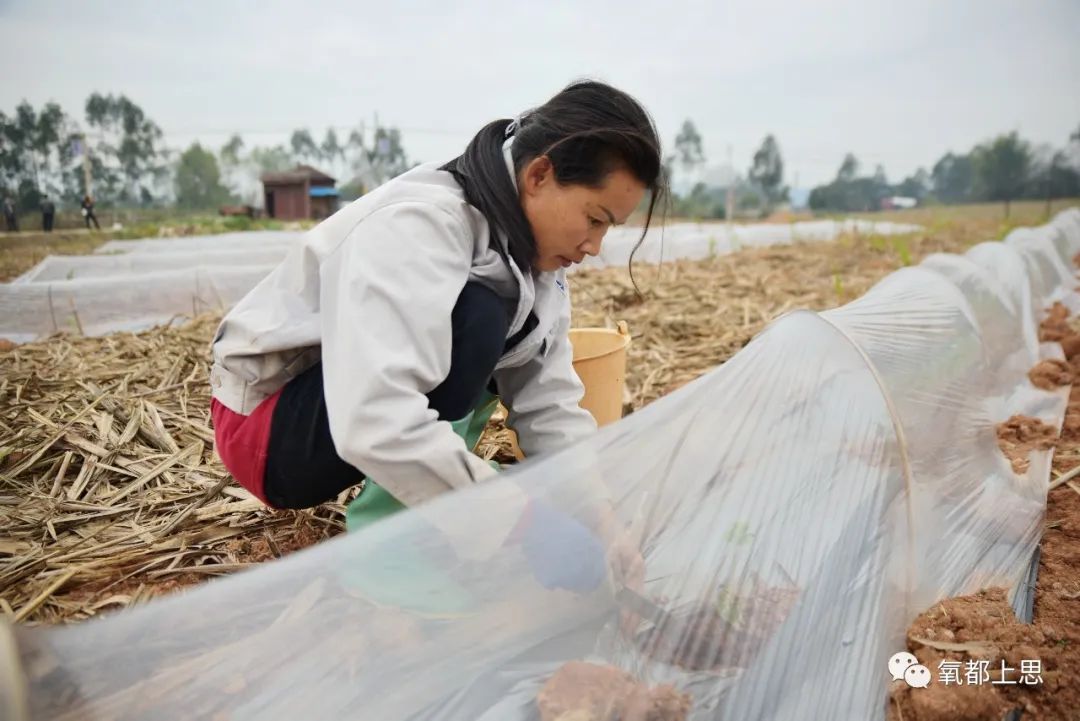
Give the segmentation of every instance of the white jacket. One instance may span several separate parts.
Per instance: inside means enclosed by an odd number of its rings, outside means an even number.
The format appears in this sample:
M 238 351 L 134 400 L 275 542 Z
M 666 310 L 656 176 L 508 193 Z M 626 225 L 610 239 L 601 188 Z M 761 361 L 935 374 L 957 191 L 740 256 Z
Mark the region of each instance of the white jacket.
M 322 358 L 330 433 L 339 455 L 407 505 L 480 481 L 494 473 L 488 464 L 470 452 L 448 423 L 438 421 L 425 396 L 448 376 L 451 356 L 451 312 L 466 281 L 478 281 L 505 298 L 519 298 L 507 338 L 522 328 L 531 310 L 539 324 L 510 352 L 499 359 L 494 375 L 525 455 L 557 449 L 596 430 L 592 416 L 578 405 L 585 389 L 573 370 L 569 340 L 570 301 L 564 272 L 522 272 L 510 258 L 511 270 L 492 246 L 492 233 L 482 213 L 465 202 L 463 191 L 450 174 L 431 162 L 413 169 L 350 204 L 308 232 L 280 264 L 225 316 L 213 340 L 212 395 L 228 408 L 243 415 Z M 516 186 L 508 145 L 503 147 L 507 168 Z

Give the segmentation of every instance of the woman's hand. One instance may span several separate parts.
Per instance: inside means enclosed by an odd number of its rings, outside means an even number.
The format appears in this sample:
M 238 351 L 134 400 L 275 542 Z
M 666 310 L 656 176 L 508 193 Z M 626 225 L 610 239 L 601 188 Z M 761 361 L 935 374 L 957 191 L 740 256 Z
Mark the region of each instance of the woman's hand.
M 645 571 L 645 562 L 640 549 L 640 539 L 636 538 L 636 533 L 631 529 L 626 529 L 612 541 L 607 553 L 608 562 L 612 572 L 615 583 L 620 586 L 625 586 L 639 592 L 643 591 Z
M 598 530 L 608 548 L 607 559 L 616 587 L 627 587 L 643 595 L 645 575 L 645 562 L 641 549 L 642 533 L 638 523 L 632 523 L 628 526 L 620 521 L 611 505 L 605 504 L 597 508 L 596 519 Z M 620 628 L 625 635 L 629 636 L 633 634 L 641 623 L 641 617 L 631 611 L 625 609 L 620 611 Z
M 543 500 L 533 499 L 527 506 L 516 532 L 521 534 L 521 546 L 534 578 L 547 589 L 559 588 L 579 593 L 591 592 L 603 583 L 606 576 L 604 546 L 593 531 L 573 517 L 559 510 Z

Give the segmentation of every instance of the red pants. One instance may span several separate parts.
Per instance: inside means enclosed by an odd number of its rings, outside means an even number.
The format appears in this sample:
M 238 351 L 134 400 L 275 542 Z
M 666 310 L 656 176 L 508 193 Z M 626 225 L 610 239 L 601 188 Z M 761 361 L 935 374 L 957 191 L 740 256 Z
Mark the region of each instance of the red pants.
M 226 468 L 240 484 L 265 503 L 269 504 L 264 491 L 265 471 L 273 411 L 281 394 L 280 390 L 258 405 L 250 415 L 246 416 L 234 412 L 215 399 L 211 397 L 211 412 L 215 435 L 216 450 Z

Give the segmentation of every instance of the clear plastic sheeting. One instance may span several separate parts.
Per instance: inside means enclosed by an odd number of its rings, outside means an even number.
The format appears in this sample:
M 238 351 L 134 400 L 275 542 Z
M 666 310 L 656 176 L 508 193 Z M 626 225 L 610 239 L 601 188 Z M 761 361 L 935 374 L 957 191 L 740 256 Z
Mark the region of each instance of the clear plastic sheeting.
M 13 283 L 29 283 L 121 277 L 204 266 L 213 268 L 234 269 L 246 266 L 260 266 L 275 265 L 285 257 L 289 246 L 277 244 L 270 244 L 262 248 L 175 252 L 139 252 L 98 255 L 49 256 L 30 271 L 16 279 Z
M 1017 307 L 1018 298 L 1029 292 L 1022 266 L 1016 279 L 1021 285 L 1011 293 L 988 267 L 984 267 L 968 256 L 940 253 L 927 256 L 919 267 L 940 274 L 960 290 L 970 307 L 977 325 L 981 331 L 983 345 L 988 359 L 996 359 L 991 370 L 997 379 L 990 389 L 991 394 L 1009 393 L 1015 384 L 1015 380 L 1039 361 L 1039 348 L 1028 302 Z M 992 251 L 987 259 L 990 264 L 996 264 Z M 1014 261 L 1020 263 L 1013 250 Z
M 1023 228 L 1014 230 L 1006 237 L 1004 242 L 1018 251 L 1023 259 L 1032 285 L 1033 305 L 1041 307 L 1055 300 L 1059 300 L 1074 289 L 1077 285 L 1074 273 L 1067 268 L 1072 264 L 1070 259 L 1061 257 L 1058 244 L 1054 242 L 1055 227 L 1049 225 L 1038 228 Z
M 1024 337 L 1037 344 L 1036 331 L 1044 307 L 1036 305 L 1033 296 L 1031 280 L 1027 272 L 1025 263 L 1019 251 L 1003 243 L 990 241 L 978 244 L 969 249 L 963 255 L 988 271 L 1000 284 L 1004 302 L 1011 301 L 1021 314 L 1025 328 Z
M 1034 337 L 1035 302 L 1068 297 L 1068 287 L 1040 287 L 1029 280 L 1046 248 L 1026 249 L 1018 241 L 979 248 L 962 257 L 932 255 L 923 265 L 894 272 L 856 301 L 822 314 L 799 310 L 780 318 L 723 366 L 569 448 L 503 472 L 497 480 L 449 495 L 302 552 L 174 596 L 71 627 L 15 629 L 32 719 L 345 718 L 414 721 L 539 721 L 619 718 L 612 715 L 569 715 L 581 698 L 618 703 L 634 694 L 613 682 L 573 680 L 568 662 L 589 662 L 600 672 L 626 672 L 641 696 L 668 711 L 649 719 L 884 719 L 890 655 L 904 648 L 904 630 L 919 612 L 944 597 L 1003 583 L 1017 593 L 1039 539 L 1049 475 L 1049 452 L 1033 453 L 1027 473 L 1016 475 L 994 441 L 994 423 L 1019 412 L 1060 425 L 1067 394 L 1038 390 L 1027 379 L 1028 364 L 1061 350 Z M 522 494 L 595 526 L 597 500 L 609 494 L 625 536 L 638 540 L 647 570 L 637 593 L 660 605 L 663 616 L 634 615 L 617 573 L 589 593 L 549 590 L 536 581 L 518 539 L 512 535 L 485 559 L 460 559 L 438 529 L 466 526 L 484 535 Z M 1059 217 L 1052 261 L 1065 264 L 1080 245 L 1080 225 Z
M 12 283 L 0 286 L 0 337 L 21 343 L 61 330 L 97 335 L 120 330 L 134 330 L 210 308 L 227 308 L 255 285 L 271 267 L 282 261 L 303 235 L 297 231 L 261 231 L 175 238 L 108 241 L 91 256 L 50 256 Z M 746 246 L 833 239 L 841 232 L 892 233 L 917 231 L 918 226 L 850 220 L 737 226 L 680 224 L 651 229 L 636 259 L 646 262 L 706 257 Z M 641 231 L 631 228 L 613 228 L 605 240 L 603 254 L 587 260 L 587 267 L 626 263 Z M 148 303 L 146 290 L 152 281 L 158 293 Z
M 988 355 L 988 345 L 971 304 L 959 288 L 943 276 L 923 268 L 904 268 L 885 278 L 860 299 L 821 315 L 836 324 L 868 356 L 897 415 L 913 482 L 908 498 L 917 571 L 911 591 L 915 608 L 924 609 L 943 596 L 959 595 L 997 584 L 1017 589 L 1039 537 L 1047 477 L 1034 473 L 1019 479 L 998 449 L 995 425 L 1017 411 L 1059 426 L 1067 403 L 1067 391 L 1049 393 L 1036 389 L 1025 376 L 1032 363 L 1016 370 L 1011 387 L 1003 386 Z M 1048 474 L 1049 453 L 1042 453 L 1040 467 Z M 1013 322 L 1012 331 L 1019 336 L 1020 323 Z M 994 322 L 1009 323 L 1007 314 Z M 995 398 L 992 389 L 1005 396 Z
M 272 244 L 265 247 L 235 250 L 192 251 L 184 252 L 134 253 L 101 255 L 49 256 L 27 273 L 12 282 L 19 283 L 31 283 L 131 276 L 203 266 L 215 268 L 236 269 L 245 266 L 266 266 L 278 264 L 286 255 L 288 246 Z
M 743 224 L 705 223 L 683 223 L 651 227 L 635 256 L 635 261 L 652 263 L 678 259 L 697 260 L 730 253 L 743 248 L 795 243 L 833 240 L 843 233 L 858 233 L 868 235 L 890 235 L 911 233 L 921 230 L 921 226 L 883 221 L 849 219 L 842 221 L 826 220 L 802 221 L 786 224 L 774 223 Z M 641 237 L 641 229 L 623 226 L 610 229 L 606 235 L 599 255 L 585 259 L 582 267 L 603 267 L 627 264 L 631 254 Z
M 18 283 L 0 285 L 0 337 L 20 344 L 60 331 L 88 335 L 100 335 L 123 330 L 133 331 L 214 310 L 223 312 L 241 298 L 273 269 L 272 265 L 229 268 L 196 266 L 182 269 L 143 273 L 135 276 Z
M 101 335 L 118 331 L 133 331 L 212 310 L 224 312 L 264 278 L 299 242 L 301 231 L 261 231 L 161 239 L 110 241 L 99 247 L 94 255 L 82 256 L 50 256 L 14 282 L 0 285 L 0 337 L 20 344 L 60 331 L 89 335 Z
M 101 254 L 124 253 L 159 253 L 196 252 L 223 250 L 238 250 L 262 248 L 273 246 L 289 247 L 297 243 L 304 233 L 300 231 L 249 231 L 203 236 L 186 236 L 167 238 L 109 241 L 98 247 L 95 252 Z

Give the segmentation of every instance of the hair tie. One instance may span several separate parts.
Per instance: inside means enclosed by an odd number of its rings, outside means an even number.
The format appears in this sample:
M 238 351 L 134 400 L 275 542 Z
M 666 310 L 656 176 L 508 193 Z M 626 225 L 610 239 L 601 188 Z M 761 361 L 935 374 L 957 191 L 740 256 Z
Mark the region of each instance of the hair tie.
M 511 135 L 515 134 L 520 124 L 520 115 L 515 116 L 507 126 L 505 130 L 504 137 L 508 139 Z

